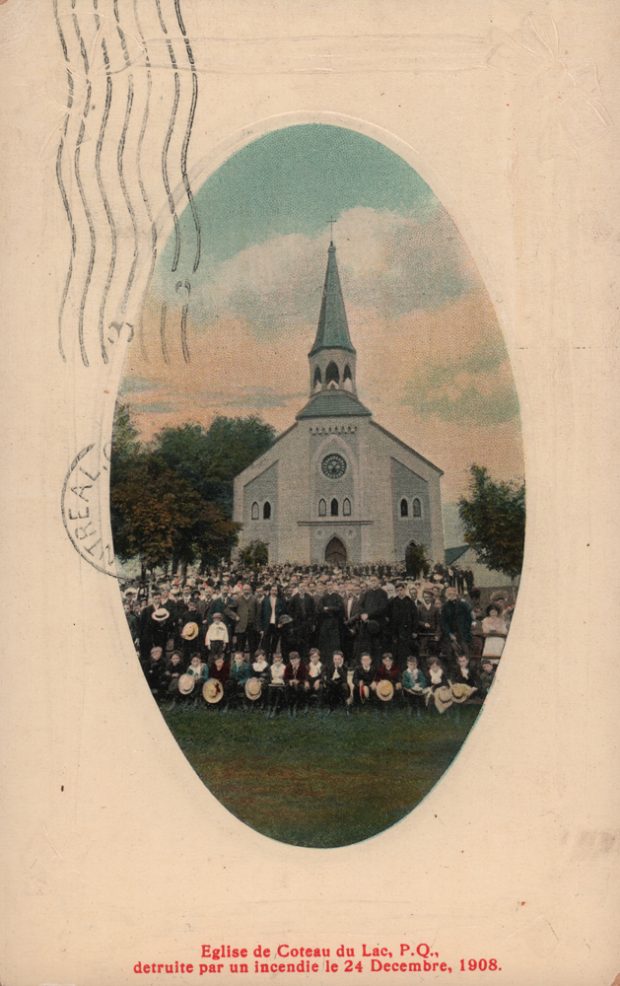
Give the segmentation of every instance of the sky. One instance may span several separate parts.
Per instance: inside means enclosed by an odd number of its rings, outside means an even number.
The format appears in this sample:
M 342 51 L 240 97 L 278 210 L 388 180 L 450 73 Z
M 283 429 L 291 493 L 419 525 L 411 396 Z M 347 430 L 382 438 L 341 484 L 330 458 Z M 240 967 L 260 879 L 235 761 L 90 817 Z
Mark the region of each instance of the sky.
M 288 427 L 309 396 L 308 354 L 316 331 L 330 235 L 329 219 L 335 219 L 333 233 L 351 337 L 357 352 L 357 394 L 376 420 L 444 470 L 442 489 L 447 509 L 466 489 L 470 464 L 486 465 L 497 479 L 522 478 L 523 467 L 518 402 L 501 331 L 484 286 L 458 230 L 427 184 L 404 160 L 383 145 L 354 131 L 320 124 L 289 127 L 263 136 L 233 155 L 195 191 L 195 208 L 200 220 L 202 245 L 200 264 L 193 272 L 197 236 L 189 207 L 180 217 L 180 255 L 176 272 L 171 270 L 176 241 L 172 235 L 160 253 L 144 311 L 142 340 L 131 346 L 120 398 L 130 404 L 142 436 L 147 440 L 163 427 L 195 421 L 207 426 L 214 416 L 258 414 L 281 431 Z M 181 308 L 186 302 L 189 363 L 183 359 L 181 343 Z M 161 351 L 161 304 L 166 304 L 166 362 Z

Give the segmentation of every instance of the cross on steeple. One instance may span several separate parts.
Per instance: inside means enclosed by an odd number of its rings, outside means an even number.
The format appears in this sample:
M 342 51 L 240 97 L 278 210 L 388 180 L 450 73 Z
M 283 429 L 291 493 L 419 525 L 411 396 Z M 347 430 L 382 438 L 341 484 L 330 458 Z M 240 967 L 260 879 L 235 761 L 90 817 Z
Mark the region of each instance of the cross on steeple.
M 330 224 L 330 243 L 333 243 L 333 226 L 337 221 L 337 219 L 333 218 L 329 218 L 331 219 L 327 220 Z

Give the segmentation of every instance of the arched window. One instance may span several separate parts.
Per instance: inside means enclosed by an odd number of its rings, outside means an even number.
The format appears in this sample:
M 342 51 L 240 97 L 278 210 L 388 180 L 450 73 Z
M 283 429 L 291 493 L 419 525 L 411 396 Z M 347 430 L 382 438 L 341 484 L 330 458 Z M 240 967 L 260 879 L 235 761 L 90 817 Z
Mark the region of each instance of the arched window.
M 420 499 L 416 497 L 413 501 L 412 506 L 412 513 L 413 517 L 417 518 L 421 518 L 422 514 L 422 510 L 421 503 Z
M 351 516 L 351 502 L 349 498 L 345 498 L 343 502 L 343 516 Z
M 343 387 L 348 391 L 352 391 L 353 389 L 352 375 L 351 370 L 348 364 L 345 367 L 343 375 Z
M 337 388 L 340 382 L 340 374 L 336 363 L 332 361 L 327 366 L 325 374 L 325 382 L 328 387 L 335 387 Z
M 332 498 L 330 506 L 330 512 L 331 516 L 339 516 L 339 504 L 337 498 Z
M 271 505 L 269 501 L 266 501 L 263 506 L 263 519 L 267 520 L 271 519 Z
M 320 389 L 322 384 L 322 380 L 320 367 L 316 366 L 313 379 L 313 390 Z
M 259 506 L 257 502 L 253 502 L 251 508 L 251 520 L 259 520 Z
M 402 498 L 400 502 L 400 517 L 408 517 L 409 514 L 408 503 L 406 499 Z
M 326 516 L 326 500 L 320 498 L 318 508 L 318 513 L 320 517 Z

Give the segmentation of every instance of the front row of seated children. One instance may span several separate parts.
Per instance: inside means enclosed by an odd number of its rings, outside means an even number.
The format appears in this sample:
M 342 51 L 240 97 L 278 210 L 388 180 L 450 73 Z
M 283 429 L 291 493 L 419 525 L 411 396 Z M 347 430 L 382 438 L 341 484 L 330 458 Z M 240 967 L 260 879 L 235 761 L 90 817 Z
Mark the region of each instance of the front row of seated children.
M 235 652 L 230 663 L 223 652 L 216 653 L 207 665 L 198 654 L 194 654 L 186 667 L 180 652 L 174 650 L 166 664 L 161 647 L 152 647 L 145 673 L 152 694 L 160 701 L 167 697 L 175 701 L 182 698 L 199 699 L 207 679 L 216 680 L 222 688 L 216 688 L 217 702 L 223 699 L 226 705 L 237 703 L 265 706 L 274 714 L 285 705 L 294 714 L 300 707 L 315 704 L 332 709 L 339 707 L 360 707 L 366 704 L 406 703 L 417 710 L 428 703 L 429 694 L 444 685 L 466 684 L 472 687 L 475 698 L 483 700 L 491 687 L 496 668 L 493 662 L 482 660 L 480 668 L 465 655 L 459 656 L 450 670 L 436 657 L 429 657 L 424 670 L 415 656 L 408 656 L 405 671 L 398 670 L 391 653 L 384 653 L 378 666 L 373 665 L 371 654 L 364 653 L 350 674 L 341 651 L 334 651 L 331 662 L 324 664 L 318 649 L 310 649 L 308 663 L 304 662 L 297 651 L 291 651 L 287 663 L 278 652 L 269 663 L 263 650 L 258 650 L 251 661 L 242 652 Z M 195 680 L 189 694 L 187 675 Z M 245 688 L 249 679 L 254 679 L 252 689 Z M 184 676 L 183 689 L 178 688 L 180 676 Z

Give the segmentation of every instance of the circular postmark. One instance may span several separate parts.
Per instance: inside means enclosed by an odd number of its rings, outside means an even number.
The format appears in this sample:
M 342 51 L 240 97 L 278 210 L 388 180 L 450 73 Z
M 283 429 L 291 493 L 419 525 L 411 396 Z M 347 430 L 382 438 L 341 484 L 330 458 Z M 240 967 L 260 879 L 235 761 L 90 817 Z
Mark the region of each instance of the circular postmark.
M 119 579 L 111 536 L 103 532 L 110 526 L 104 522 L 106 506 L 109 502 L 108 491 L 108 482 L 110 463 L 110 448 L 104 445 L 100 448 L 94 443 L 82 449 L 74 458 L 64 480 L 61 498 L 61 508 L 64 527 L 71 543 L 80 556 L 97 570 Z

